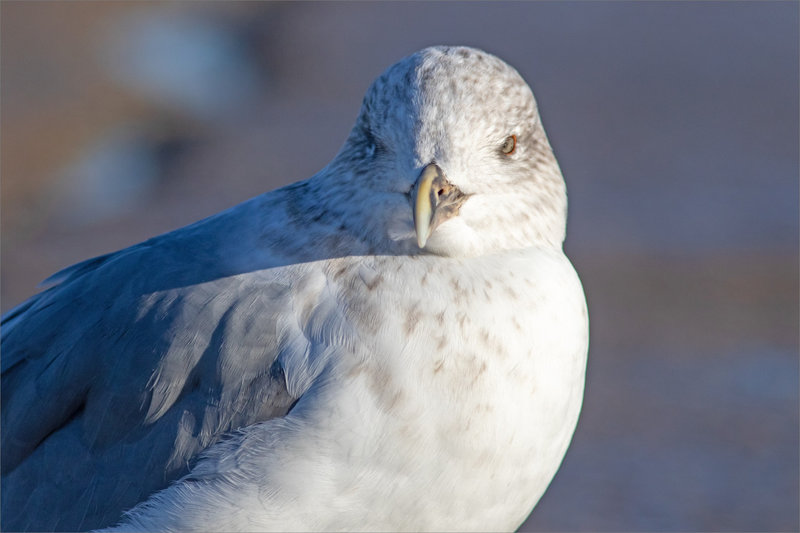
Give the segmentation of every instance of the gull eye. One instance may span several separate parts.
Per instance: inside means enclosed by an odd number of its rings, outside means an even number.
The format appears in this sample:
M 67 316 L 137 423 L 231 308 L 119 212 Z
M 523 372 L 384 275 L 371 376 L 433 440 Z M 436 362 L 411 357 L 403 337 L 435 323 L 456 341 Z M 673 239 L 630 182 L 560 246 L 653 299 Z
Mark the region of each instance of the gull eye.
M 516 135 L 511 135 L 506 138 L 501 146 L 501 150 L 503 154 L 508 155 L 513 154 L 516 148 L 516 142 L 517 140 Z

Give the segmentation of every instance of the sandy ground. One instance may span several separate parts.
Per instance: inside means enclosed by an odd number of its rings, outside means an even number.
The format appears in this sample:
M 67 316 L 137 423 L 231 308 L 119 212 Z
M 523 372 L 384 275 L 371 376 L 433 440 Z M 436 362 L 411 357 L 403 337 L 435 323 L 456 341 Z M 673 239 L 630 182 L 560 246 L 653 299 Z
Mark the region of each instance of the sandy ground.
M 571 206 L 567 250 L 583 279 L 590 310 L 592 333 L 585 406 L 573 444 L 555 481 L 522 530 L 685 531 L 798 531 L 798 99 L 798 3 L 393 3 L 211 4 L 3 2 L 0 8 L 1 104 L 0 145 L 2 267 L 0 301 L 5 311 L 34 292 L 36 284 L 59 268 L 183 225 L 259 193 L 311 175 L 332 158 L 347 134 L 369 81 L 397 59 L 429 44 L 456 43 L 485 47 L 515 65 L 534 88 L 546 126 L 567 179 Z M 107 52 L 117 46 L 137 51 L 125 38 L 126 24 L 151 18 L 199 21 L 236 40 L 239 54 L 257 75 L 247 96 L 218 104 L 223 111 L 188 110 L 136 88 L 112 72 L 133 63 Z M 131 187 L 123 170 L 130 159 L 153 161 L 146 181 Z M 110 169 L 107 182 L 81 181 L 95 168 Z

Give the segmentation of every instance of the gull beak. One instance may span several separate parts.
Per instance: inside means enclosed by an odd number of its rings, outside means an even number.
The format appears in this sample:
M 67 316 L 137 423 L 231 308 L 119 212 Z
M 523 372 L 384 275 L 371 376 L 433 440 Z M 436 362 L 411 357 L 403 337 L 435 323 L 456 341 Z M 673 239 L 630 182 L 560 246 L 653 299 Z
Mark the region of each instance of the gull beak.
M 441 168 L 436 163 L 430 163 L 423 168 L 419 177 L 410 192 L 414 224 L 419 247 L 424 248 L 432 232 L 443 222 L 457 215 L 462 204 L 468 197 L 447 180 Z

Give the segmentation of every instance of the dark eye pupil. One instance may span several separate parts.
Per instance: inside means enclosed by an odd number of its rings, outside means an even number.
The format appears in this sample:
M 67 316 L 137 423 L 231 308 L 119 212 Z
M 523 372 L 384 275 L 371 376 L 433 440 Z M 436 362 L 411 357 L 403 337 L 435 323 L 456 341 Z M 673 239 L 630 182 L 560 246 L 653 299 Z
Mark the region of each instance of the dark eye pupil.
M 507 155 L 508 155 L 514 152 L 516 145 L 516 137 L 517 136 L 513 135 L 506 138 L 501 148 L 502 152 Z

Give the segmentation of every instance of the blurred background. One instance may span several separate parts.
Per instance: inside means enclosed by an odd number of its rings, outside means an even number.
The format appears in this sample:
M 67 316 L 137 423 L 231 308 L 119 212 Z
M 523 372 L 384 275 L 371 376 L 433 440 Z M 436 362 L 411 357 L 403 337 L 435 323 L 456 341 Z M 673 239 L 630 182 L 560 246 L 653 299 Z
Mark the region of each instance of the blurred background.
M 266 191 L 312 175 L 333 157 L 349 132 L 368 84 L 393 62 L 429 44 L 469 44 L 495 53 L 516 67 L 535 90 L 546 127 L 566 177 L 571 205 L 566 249 L 583 280 L 589 303 L 592 331 L 585 406 L 573 444 L 549 491 L 522 529 L 526 531 L 798 531 L 798 145 L 798 2 L 304 3 L 4 2 L 0 5 L 1 303 L 4 311 L 34 293 L 38 282 L 62 267 L 181 226 Z

